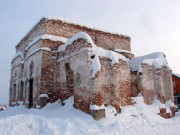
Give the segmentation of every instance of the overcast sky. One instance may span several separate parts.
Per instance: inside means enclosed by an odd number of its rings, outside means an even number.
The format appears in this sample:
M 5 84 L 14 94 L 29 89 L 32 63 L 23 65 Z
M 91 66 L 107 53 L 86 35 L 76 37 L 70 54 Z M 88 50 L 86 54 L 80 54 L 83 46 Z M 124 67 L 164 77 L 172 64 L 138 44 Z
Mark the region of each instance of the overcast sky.
M 34 25 L 42 16 L 56 16 L 64 18 L 73 21 L 92 26 L 106 30 L 120 33 L 125 34 L 131 37 L 131 42 L 132 52 L 137 56 L 148 54 L 154 52 L 164 52 L 166 55 L 169 64 L 173 71 L 180 74 L 180 0 L 68 0 L 20 0 L 0 0 L 0 71 L 0 102 L 8 102 L 9 87 L 10 73 L 10 66 L 11 60 L 15 53 L 15 46 Z

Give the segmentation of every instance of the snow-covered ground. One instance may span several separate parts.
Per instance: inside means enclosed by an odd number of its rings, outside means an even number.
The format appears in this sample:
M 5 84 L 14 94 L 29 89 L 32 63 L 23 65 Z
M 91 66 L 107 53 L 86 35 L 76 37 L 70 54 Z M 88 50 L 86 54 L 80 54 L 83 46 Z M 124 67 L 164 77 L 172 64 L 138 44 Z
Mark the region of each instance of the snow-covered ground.
M 135 98 L 136 104 L 133 106 L 127 106 L 122 108 L 122 113 L 114 117 L 114 109 L 110 106 L 106 107 L 106 117 L 96 122 L 90 115 L 86 114 L 79 110 L 77 110 L 72 107 L 73 101 L 73 97 L 69 98 L 66 102 L 66 106 L 62 106 L 57 102 L 52 104 L 48 104 L 45 108 L 39 109 L 27 109 L 23 106 L 7 108 L 5 111 L 0 112 L 0 135 L 72 135 L 77 135 L 95 134 L 99 135 L 103 134 L 112 135 L 169 135 L 180 135 L 180 113 L 176 113 L 176 117 L 169 119 L 165 119 L 156 114 L 159 110 L 159 106 L 157 101 L 152 105 L 148 105 L 144 104 L 142 96 L 138 96 L 140 97 Z

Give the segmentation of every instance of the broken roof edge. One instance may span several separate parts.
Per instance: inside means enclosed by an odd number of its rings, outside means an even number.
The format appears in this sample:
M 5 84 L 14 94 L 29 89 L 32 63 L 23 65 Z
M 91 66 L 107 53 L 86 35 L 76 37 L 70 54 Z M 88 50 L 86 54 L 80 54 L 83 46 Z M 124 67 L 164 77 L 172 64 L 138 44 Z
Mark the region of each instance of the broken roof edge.
M 30 42 L 28 44 L 25 49 L 26 50 L 27 50 L 36 43 L 40 40 L 50 40 L 54 42 L 60 42 L 64 43 L 68 40 L 67 39 L 63 37 L 57 36 L 46 34 L 42 35 L 41 35 L 37 37 L 33 38 L 34 39 Z
M 99 56 L 104 57 L 106 57 L 112 60 L 113 62 L 113 57 L 117 56 L 117 59 L 120 59 L 127 62 L 127 59 L 123 55 L 118 53 L 111 50 L 107 50 L 102 48 L 95 45 L 92 39 L 87 33 L 83 32 L 79 32 L 79 33 L 74 34 L 71 38 L 66 41 L 66 43 L 60 46 L 59 47 L 57 51 L 60 52 L 66 51 L 67 47 L 73 43 L 75 41 L 79 39 L 83 39 L 87 41 L 86 42 L 90 43 L 92 47 L 90 47 L 94 53 L 95 53 Z M 116 60 L 112 63 L 117 63 L 117 60 Z
M 124 34 L 116 33 L 117 32 L 112 32 L 108 31 L 93 27 L 86 25 L 84 25 L 80 23 L 76 23 L 75 21 L 71 21 L 66 19 L 60 18 L 62 17 L 48 16 L 43 16 L 45 17 L 41 17 L 41 19 L 39 19 L 23 37 L 16 45 L 15 47 L 16 47 L 30 34 L 34 29 L 37 25 L 44 21 L 47 22 L 45 21 L 50 21 L 50 20 L 54 21 L 58 21 L 74 25 L 76 26 L 85 27 L 89 29 L 96 30 L 94 31 L 99 31 L 105 33 L 113 35 L 116 35 L 122 37 L 128 38 L 130 42 L 131 38 L 130 37 Z
M 43 19 L 55 21 L 59 21 L 70 24 L 78 26 L 85 27 L 89 29 L 92 29 L 93 30 L 102 32 L 114 35 L 116 35 L 128 38 L 130 39 L 131 38 L 127 35 L 121 33 L 108 31 L 109 30 L 105 30 L 92 26 L 85 25 L 81 23 L 73 21 L 59 17 L 53 16 L 46 16 L 41 19 Z
M 155 53 L 151 53 L 143 56 L 135 57 L 129 61 L 128 60 L 131 71 L 143 72 L 142 71 L 142 64 L 148 64 L 148 65 L 153 67 L 154 68 L 160 68 L 164 66 L 168 68 L 166 69 L 172 70 L 169 66 L 166 59 L 166 55 L 162 52 L 153 52 Z
M 57 51 L 60 52 L 61 52 L 65 51 L 68 46 L 72 44 L 75 40 L 80 39 L 84 39 L 85 40 L 93 46 L 94 44 L 91 38 L 87 33 L 83 32 L 80 32 L 75 34 L 64 43 L 66 44 L 64 44 L 60 46 L 59 46 Z
M 86 48 L 86 49 L 89 48 L 89 51 L 92 53 L 88 55 L 92 55 L 94 57 L 91 57 L 91 61 L 92 77 L 95 77 L 96 73 L 101 70 L 101 64 L 99 58 L 100 57 L 106 58 L 110 60 L 111 60 L 111 64 L 113 65 L 120 62 L 118 61 L 121 60 L 127 62 L 128 65 L 128 60 L 123 55 L 118 53 L 111 50 L 107 50 L 102 48 L 95 45 L 92 39 L 87 33 L 83 32 L 78 32 L 80 33 L 75 34 L 69 39 L 67 41 L 64 45 L 59 46 L 58 51 L 58 52 L 62 53 L 67 50 L 68 46 L 73 44 L 73 42 L 79 39 L 87 40 L 85 41 L 91 45 L 91 46 Z M 79 49 L 82 50 L 82 49 L 83 48 Z M 59 59 L 58 61 L 60 61 Z

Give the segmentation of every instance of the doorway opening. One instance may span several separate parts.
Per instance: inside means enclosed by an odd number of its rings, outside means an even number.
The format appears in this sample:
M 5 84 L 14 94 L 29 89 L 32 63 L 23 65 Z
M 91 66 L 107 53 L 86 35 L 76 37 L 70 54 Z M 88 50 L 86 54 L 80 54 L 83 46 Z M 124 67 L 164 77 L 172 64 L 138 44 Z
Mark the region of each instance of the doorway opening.
M 71 69 L 69 64 L 67 62 L 65 66 L 66 70 L 66 79 L 67 87 L 68 91 L 67 89 L 68 93 L 68 95 L 67 93 L 68 97 L 69 97 L 73 95 L 74 95 L 74 84 L 73 71 Z
M 29 82 L 29 108 L 32 108 L 33 106 L 33 79 L 30 79 Z
M 24 83 L 22 81 L 20 84 L 20 101 L 23 101 L 23 95 L 24 91 L 23 93 Z
M 14 84 L 13 87 L 13 100 L 15 103 L 16 99 L 16 84 Z

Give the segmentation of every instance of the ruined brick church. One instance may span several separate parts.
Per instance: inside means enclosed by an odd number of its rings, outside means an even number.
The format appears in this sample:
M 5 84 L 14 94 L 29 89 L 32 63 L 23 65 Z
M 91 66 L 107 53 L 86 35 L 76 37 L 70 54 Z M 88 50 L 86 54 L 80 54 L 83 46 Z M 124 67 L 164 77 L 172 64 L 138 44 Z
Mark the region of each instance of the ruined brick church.
M 54 17 L 44 17 L 38 22 L 16 46 L 16 53 L 12 61 L 10 85 L 10 105 L 12 106 L 22 104 L 29 108 L 44 107 L 49 102 L 54 102 L 58 100 L 64 105 L 64 101 L 71 96 L 74 96 L 74 102 L 73 107 L 79 109 L 95 117 L 94 110 L 97 113 L 104 110 L 102 106 L 112 105 L 118 113 L 121 111 L 121 106 L 130 105 L 132 96 L 137 96 L 139 92 L 143 94 L 145 104 L 152 104 L 154 98 L 157 97 L 163 105 L 169 99 L 173 100 L 172 71 L 168 66 L 164 53 L 155 53 L 135 58 L 132 52 L 131 54 L 130 37 L 124 35 L 108 32 L 67 21 L 63 19 Z

